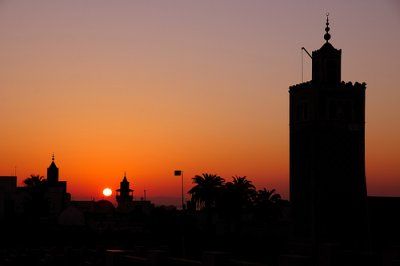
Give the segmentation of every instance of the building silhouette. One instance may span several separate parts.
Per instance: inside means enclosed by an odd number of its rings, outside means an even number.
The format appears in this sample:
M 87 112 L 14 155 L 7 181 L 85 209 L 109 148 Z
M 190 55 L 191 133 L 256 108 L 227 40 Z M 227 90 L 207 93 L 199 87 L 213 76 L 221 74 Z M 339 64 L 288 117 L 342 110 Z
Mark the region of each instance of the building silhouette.
M 37 217 L 56 217 L 64 210 L 69 203 L 71 195 L 67 191 L 67 181 L 59 181 L 59 170 L 55 163 L 54 156 L 53 154 L 52 160 L 47 170 L 47 179 L 43 179 L 43 182 L 33 185 L 17 186 L 17 176 L 0 176 L 0 220 L 10 219 L 18 217 L 26 217 L 23 215 L 29 215 Z M 31 175 L 31 178 L 35 175 Z
M 17 177 L 15 176 L 0 176 L 0 222 L 5 219 L 5 217 L 12 215 L 14 211 L 14 196 L 16 189 L 17 181 Z
M 133 199 L 133 191 L 134 190 L 130 189 L 130 184 L 127 179 L 126 176 L 126 174 L 125 173 L 123 179 L 120 183 L 120 188 L 116 190 L 116 198 L 118 205 L 118 207 L 123 207 L 132 203 Z
M 67 192 L 67 181 L 59 181 L 59 169 L 56 165 L 54 155 L 53 153 L 51 162 L 47 170 L 47 181 L 46 196 L 49 202 L 49 210 L 50 214 L 58 214 L 66 207 L 67 203 L 70 199 L 70 195 Z
M 290 101 L 290 197 L 295 236 L 300 239 L 312 241 L 312 243 L 338 243 L 354 247 L 363 247 L 367 242 L 367 198 L 365 168 L 365 94 L 366 84 L 346 82 L 341 81 L 341 49 L 336 49 L 329 41 L 331 37 L 328 16 L 327 18 L 324 38 L 325 42 L 320 49 L 312 52 L 312 80 L 289 87 Z
M 134 190 L 130 188 L 130 182 L 128 181 L 125 173 L 123 178 L 120 184 L 120 188 L 116 190 L 117 211 L 121 213 L 128 213 L 133 211 L 149 213 L 154 207 L 154 206 L 150 201 L 145 198 L 134 199 L 133 194 Z

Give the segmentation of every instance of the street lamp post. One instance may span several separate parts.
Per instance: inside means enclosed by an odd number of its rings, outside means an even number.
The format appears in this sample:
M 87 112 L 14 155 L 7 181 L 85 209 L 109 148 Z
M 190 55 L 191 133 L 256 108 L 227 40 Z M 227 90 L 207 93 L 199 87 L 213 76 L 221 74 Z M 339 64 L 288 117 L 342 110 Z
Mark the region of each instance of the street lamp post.
M 175 170 L 174 175 L 177 176 L 181 176 L 181 198 L 182 210 L 186 209 L 185 208 L 184 197 L 184 186 L 183 171 L 181 170 Z

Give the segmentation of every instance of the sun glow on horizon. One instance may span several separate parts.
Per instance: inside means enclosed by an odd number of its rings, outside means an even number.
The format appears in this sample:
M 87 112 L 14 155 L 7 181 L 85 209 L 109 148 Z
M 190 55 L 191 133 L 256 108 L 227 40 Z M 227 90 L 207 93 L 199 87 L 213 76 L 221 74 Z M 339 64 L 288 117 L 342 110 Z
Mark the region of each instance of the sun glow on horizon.
M 34 1 L 0 1 L 1 62 L 0 81 L 0 119 L 2 126 L 0 137 L 0 175 L 18 175 L 18 186 L 24 186 L 23 180 L 33 174 L 45 175 L 51 160 L 51 153 L 55 152 L 61 181 L 67 181 L 67 190 L 73 200 L 106 199 L 114 202 L 124 170 L 130 174 L 128 180 L 136 198 L 144 197 L 144 189 L 154 202 L 181 204 L 181 179 L 173 176 L 173 170 L 178 167 L 184 170 L 184 196 L 193 187 L 192 178 L 203 173 L 216 173 L 230 182 L 232 175 L 247 176 L 258 189 L 274 189 L 285 198 L 289 198 L 289 100 L 288 87 L 312 77 L 312 62 L 305 54 L 303 68 L 300 59 L 302 45 L 311 51 L 320 48 L 324 42 L 325 12 L 330 10 L 331 44 L 338 49 L 343 49 L 342 80 L 366 82 L 366 174 L 369 194 L 400 196 L 400 133 L 398 76 L 400 35 L 397 3 L 330 1 L 319 1 L 310 6 L 298 1 L 209 1 L 120 1 L 116 4 L 110 1 L 61 1 L 42 0 L 39 5 Z M 109 187 L 112 195 L 107 196 L 102 192 Z
M 108 197 L 112 195 L 112 190 L 109 188 L 104 188 L 103 191 L 103 195 L 106 197 Z

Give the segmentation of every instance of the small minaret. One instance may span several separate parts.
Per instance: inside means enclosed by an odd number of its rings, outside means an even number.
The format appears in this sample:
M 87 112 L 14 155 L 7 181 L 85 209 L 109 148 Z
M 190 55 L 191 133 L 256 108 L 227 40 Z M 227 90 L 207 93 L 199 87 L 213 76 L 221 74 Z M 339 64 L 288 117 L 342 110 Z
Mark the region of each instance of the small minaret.
M 126 173 L 125 172 L 123 179 L 120 183 L 120 187 L 117 191 L 116 199 L 119 207 L 126 204 L 126 203 L 134 201 L 133 200 L 133 191 L 134 190 L 130 189 L 130 184 L 127 179 L 126 177 Z
M 56 185 L 59 181 L 59 170 L 54 161 L 54 153 L 52 156 L 52 161 L 50 165 L 47 169 L 47 181 L 50 186 L 52 185 Z

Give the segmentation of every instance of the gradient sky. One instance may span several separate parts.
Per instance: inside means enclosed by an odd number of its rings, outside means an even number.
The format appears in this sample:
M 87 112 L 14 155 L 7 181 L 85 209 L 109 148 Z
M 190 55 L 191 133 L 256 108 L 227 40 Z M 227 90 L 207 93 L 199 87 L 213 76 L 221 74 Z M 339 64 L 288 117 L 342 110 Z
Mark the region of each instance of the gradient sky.
M 342 78 L 346 81 L 367 82 L 366 133 L 367 182 L 369 195 L 400 195 L 400 85 L 400 3 L 396 1 L 234 1 L 172 1 L 39 0 L 0 0 L 0 175 L 11 175 L 16 165 L 19 185 L 30 174 L 45 174 L 54 151 L 62 180 L 66 180 L 73 199 L 100 198 L 103 187 L 117 188 L 125 170 L 138 198 L 146 188 L 149 199 L 169 201 L 180 195 L 180 179 L 173 176 L 173 169 L 183 169 L 187 190 L 190 186 L 190 177 L 205 172 L 216 173 L 228 179 L 233 175 L 245 175 L 259 187 L 276 188 L 283 196 L 288 197 L 289 131 L 288 122 L 288 86 L 301 82 L 301 64 L 300 49 L 303 45 L 310 51 L 319 49 L 323 42 L 325 12 L 330 11 L 332 42 L 335 47 L 342 49 Z M 305 80 L 310 79 L 311 62 L 305 57 Z

